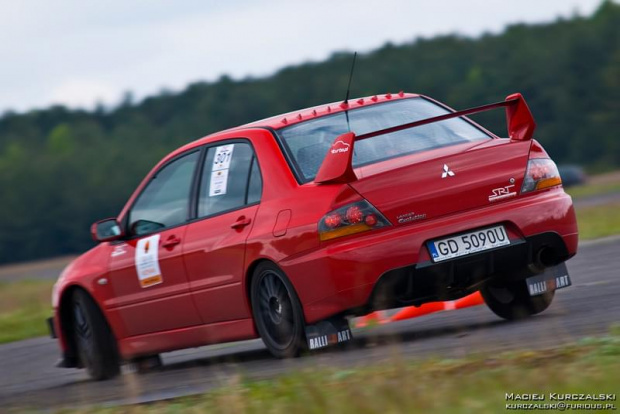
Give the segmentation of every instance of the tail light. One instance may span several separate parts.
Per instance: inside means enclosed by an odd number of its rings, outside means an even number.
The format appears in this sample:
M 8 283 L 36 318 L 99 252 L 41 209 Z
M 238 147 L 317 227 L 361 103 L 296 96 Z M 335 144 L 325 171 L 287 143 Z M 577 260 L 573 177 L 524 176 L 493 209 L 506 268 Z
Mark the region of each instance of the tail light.
M 387 219 L 374 207 L 368 201 L 365 200 L 353 203 L 332 211 L 327 214 L 320 220 L 318 228 L 320 240 L 324 241 L 348 235 L 367 231 L 391 225 Z
M 525 193 L 561 185 L 562 183 L 556 164 L 551 159 L 545 158 L 529 159 L 527 170 L 523 183 L 521 193 Z

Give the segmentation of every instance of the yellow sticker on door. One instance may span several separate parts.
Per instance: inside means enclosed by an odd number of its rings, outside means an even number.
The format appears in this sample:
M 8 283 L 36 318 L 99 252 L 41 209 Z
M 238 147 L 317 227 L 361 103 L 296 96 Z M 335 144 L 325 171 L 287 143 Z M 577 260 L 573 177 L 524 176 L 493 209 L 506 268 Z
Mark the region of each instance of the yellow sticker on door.
M 135 264 L 139 281 L 142 288 L 148 287 L 162 283 L 163 281 L 159 264 L 159 260 L 158 256 L 160 235 L 152 235 L 154 236 L 147 237 L 138 241 L 135 252 Z

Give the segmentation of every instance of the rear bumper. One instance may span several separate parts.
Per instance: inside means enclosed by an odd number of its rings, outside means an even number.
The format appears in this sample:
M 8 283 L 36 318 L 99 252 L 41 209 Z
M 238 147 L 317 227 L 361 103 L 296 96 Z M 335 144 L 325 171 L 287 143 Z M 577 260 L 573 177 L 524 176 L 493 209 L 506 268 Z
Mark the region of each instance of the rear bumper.
M 306 320 L 309 324 L 342 312 L 364 312 L 375 306 L 387 307 L 402 306 L 402 301 L 396 303 L 395 292 L 403 293 L 403 280 L 411 290 L 405 297 L 412 303 L 423 303 L 427 301 L 461 296 L 474 289 L 462 276 L 469 275 L 475 284 L 486 278 L 525 266 L 531 261 L 531 251 L 549 243 L 556 251 L 557 260 L 561 262 L 573 256 L 577 250 L 578 237 L 576 220 L 571 198 L 559 188 L 534 195 L 425 222 L 391 227 L 325 243 L 319 249 L 304 256 L 282 261 L 280 265 L 290 278 L 303 304 Z M 502 223 L 506 228 L 511 242 L 509 246 L 432 265 L 425 241 Z M 377 289 L 392 278 L 400 280 L 386 294 L 382 305 L 377 305 Z M 460 282 L 452 289 L 448 289 L 458 278 Z
M 386 309 L 413 305 L 418 306 L 426 302 L 455 300 L 478 290 L 483 283 L 492 279 L 513 280 L 521 280 L 542 273 L 546 267 L 551 267 L 563 262 L 570 256 L 563 240 L 557 233 L 547 232 L 516 240 L 509 245 L 438 263 L 429 261 L 406 267 L 392 270 L 382 275 L 376 283 L 362 313 L 372 310 Z M 540 261 L 536 253 L 545 250 L 545 264 L 531 265 Z

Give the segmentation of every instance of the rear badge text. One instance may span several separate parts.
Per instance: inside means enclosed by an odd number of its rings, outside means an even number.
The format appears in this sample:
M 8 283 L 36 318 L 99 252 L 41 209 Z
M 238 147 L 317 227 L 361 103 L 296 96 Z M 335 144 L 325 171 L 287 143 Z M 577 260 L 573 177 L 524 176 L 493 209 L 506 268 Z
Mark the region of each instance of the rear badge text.
M 492 190 L 492 194 L 488 198 L 489 202 L 492 202 L 508 198 L 514 197 L 518 194 L 512 189 L 516 186 L 513 184 L 507 186 L 498 188 Z
M 413 212 L 403 214 L 399 215 L 396 217 L 397 221 L 399 224 L 403 224 L 409 222 L 425 219 L 426 217 L 426 213 L 418 214 L 417 214 Z

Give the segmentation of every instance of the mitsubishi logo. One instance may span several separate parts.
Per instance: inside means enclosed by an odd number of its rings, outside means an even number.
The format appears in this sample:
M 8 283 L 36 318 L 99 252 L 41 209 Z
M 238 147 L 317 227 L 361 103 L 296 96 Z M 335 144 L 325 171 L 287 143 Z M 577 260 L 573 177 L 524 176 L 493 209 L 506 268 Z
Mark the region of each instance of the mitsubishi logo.
M 447 177 L 449 176 L 453 176 L 456 174 L 452 171 L 451 171 L 447 165 L 448 164 L 444 164 L 443 168 L 442 179 Z

